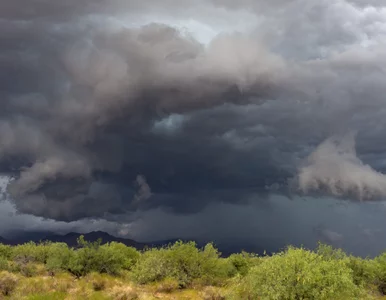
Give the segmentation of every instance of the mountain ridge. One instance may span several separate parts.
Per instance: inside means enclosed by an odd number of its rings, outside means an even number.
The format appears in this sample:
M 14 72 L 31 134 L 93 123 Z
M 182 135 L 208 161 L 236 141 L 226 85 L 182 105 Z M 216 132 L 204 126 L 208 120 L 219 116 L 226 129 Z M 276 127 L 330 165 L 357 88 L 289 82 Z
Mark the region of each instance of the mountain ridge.
M 137 249 L 138 250 L 142 250 L 146 248 L 159 247 L 166 246 L 180 240 L 184 242 L 195 241 L 198 247 L 203 247 L 210 241 L 200 241 L 192 239 L 181 239 L 177 238 L 175 239 L 161 240 L 149 242 L 139 242 L 132 239 L 117 237 L 103 231 L 92 231 L 87 233 L 70 232 L 62 235 L 49 232 L 30 232 L 18 233 L 14 239 L 9 237 L 5 238 L 0 236 L 0 243 L 8 245 L 18 245 L 30 242 L 60 242 L 65 243 L 70 247 L 77 247 L 77 240 L 82 234 L 86 241 L 94 242 L 100 239 L 102 244 L 113 242 L 119 242 Z M 243 251 L 252 252 L 260 254 L 264 254 L 265 250 L 251 243 L 239 241 L 229 241 L 225 243 L 215 243 L 216 248 L 221 252 L 223 256 L 227 256 L 233 253 L 237 253 Z M 267 249 L 266 253 L 272 253 L 272 250 Z

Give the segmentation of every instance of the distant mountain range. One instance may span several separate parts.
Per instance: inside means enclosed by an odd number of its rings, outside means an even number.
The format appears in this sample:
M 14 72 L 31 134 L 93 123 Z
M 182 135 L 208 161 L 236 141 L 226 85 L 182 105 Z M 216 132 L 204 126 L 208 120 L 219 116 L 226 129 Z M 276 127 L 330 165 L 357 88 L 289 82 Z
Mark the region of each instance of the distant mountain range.
M 10 244 L 10 242 L 6 239 L 0 236 L 0 243 L 3 244 Z
M 134 240 L 116 237 L 102 231 L 93 231 L 85 234 L 72 232 L 62 235 L 54 234 L 50 232 L 32 232 L 21 234 L 19 233 L 15 234 L 15 238 L 9 239 L 4 238 L 0 236 L 0 243 L 5 244 L 12 245 L 16 245 L 25 243 L 30 241 L 35 242 L 43 242 L 45 241 L 66 243 L 68 246 L 73 247 L 77 245 L 77 241 L 80 236 L 83 235 L 86 241 L 94 242 L 101 238 L 103 244 L 111 242 L 119 242 L 125 244 L 125 245 L 134 247 L 138 249 L 143 249 L 147 244 L 134 241 Z
M 180 239 L 165 240 L 145 243 L 138 242 L 134 240 L 116 237 L 102 231 L 95 231 L 87 233 L 79 233 L 71 232 L 64 235 L 60 235 L 49 232 L 15 232 L 14 238 L 4 238 L 0 236 L 0 243 L 10 245 L 19 245 L 30 241 L 37 242 L 43 241 L 60 242 L 66 243 L 69 247 L 73 247 L 77 245 L 77 240 L 82 234 L 86 241 L 94 242 L 101 238 L 103 244 L 111 242 L 119 242 L 129 246 L 134 247 L 140 251 L 146 247 L 162 247 L 180 240 Z M 230 241 L 227 243 L 216 244 L 219 250 L 225 256 L 244 250 L 250 252 L 262 254 L 265 250 L 255 245 L 234 241 Z M 196 241 L 199 247 L 202 247 L 207 243 L 202 241 Z M 269 253 L 274 251 L 268 251 L 271 249 L 266 249 L 268 254 Z M 186 242 L 187 240 L 182 240 Z

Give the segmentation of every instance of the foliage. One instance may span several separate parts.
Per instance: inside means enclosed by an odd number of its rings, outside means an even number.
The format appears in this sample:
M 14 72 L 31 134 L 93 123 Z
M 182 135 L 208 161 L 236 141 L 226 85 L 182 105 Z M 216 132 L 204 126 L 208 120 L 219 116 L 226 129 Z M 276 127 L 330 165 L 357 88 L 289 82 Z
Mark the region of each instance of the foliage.
M 56 265 L 63 269 L 67 266 L 67 270 L 78 277 L 83 276 L 91 272 L 108 273 L 106 274 L 117 275 L 121 270 L 125 270 L 131 269 L 138 259 L 139 257 L 139 252 L 133 248 L 124 245 L 120 243 L 113 242 L 105 245 L 101 245 L 101 241 L 99 241 L 92 243 L 84 241 L 83 236 L 81 236 L 78 242 L 80 248 L 75 251 L 68 252 L 64 257 L 62 255 L 61 259 L 57 259 L 56 262 L 60 263 Z M 55 266 L 55 260 L 51 265 Z
M 51 273 L 57 272 L 61 270 L 69 270 L 69 264 L 71 259 L 73 255 L 73 251 L 72 250 L 68 248 L 67 244 L 63 243 L 53 243 L 49 249 L 48 253 L 48 257 L 46 261 L 46 266 L 49 272 L 53 272 Z
M 9 267 L 7 259 L 6 259 L 2 257 L 0 257 L 0 271 L 5 271 L 9 269 Z
M 354 284 L 352 272 L 346 265 L 344 260 L 326 260 L 322 255 L 302 249 L 295 249 L 291 247 L 285 252 L 277 254 L 265 260 L 258 266 L 251 269 L 249 273 L 241 283 L 237 292 L 237 297 L 249 299 L 337 299 L 357 299 L 361 294 L 361 289 Z
M 339 249 L 334 249 L 331 245 L 321 244 L 323 243 L 318 243 L 318 248 L 316 249 L 316 253 L 321 256 L 322 256 L 324 260 L 342 260 L 347 258 L 347 256 L 345 252 L 343 250 Z
M 0 258 L 5 259 L 7 260 L 11 258 L 12 254 L 12 247 L 8 245 L 0 244 Z
M 371 285 L 377 284 L 377 280 L 378 268 L 376 260 L 367 259 L 363 259 L 358 257 L 350 256 L 347 261 L 347 265 L 353 272 L 353 279 L 355 284 L 359 286 L 367 287 Z
M 170 293 L 169 297 L 192 293 L 205 299 L 252 299 L 363 299 L 386 294 L 386 252 L 373 259 L 365 259 L 346 254 L 341 250 L 321 243 L 315 251 L 289 247 L 286 251 L 270 256 L 260 257 L 254 254 L 243 252 L 223 258 L 212 243 L 200 248 L 193 242 L 184 243 L 180 241 L 166 247 L 149 249 L 140 252 L 121 243 L 113 242 L 102 245 L 101 241 L 89 242 L 80 236 L 77 247 L 71 248 L 63 243 L 28 243 L 17 246 L 0 245 L 0 298 L 4 296 L 16 299 L 49 299 L 54 296 L 59 299 L 67 293 L 73 294 L 80 299 L 142 299 L 143 291 L 149 289 L 149 293 Z M 142 287 L 135 287 L 130 280 L 140 283 Z
M 46 242 L 37 244 L 33 242 L 29 242 L 24 244 L 13 247 L 12 252 L 12 258 L 16 261 L 20 263 L 37 262 L 42 263 L 46 263 L 47 259 L 49 255 L 50 248 L 52 247 L 52 243 Z
M 166 278 L 172 278 L 178 281 L 182 288 L 192 283 L 193 280 L 200 278 L 206 284 L 214 283 L 219 280 L 226 278 L 231 274 L 232 265 L 225 259 L 219 258 L 220 254 L 212 244 L 208 244 L 202 249 L 198 249 L 194 242 L 185 243 L 181 242 L 177 242 L 173 245 L 165 248 L 157 249 L 150 249 L 142 254 L 138 262 L 133 269 L 133 277 L 138 283 L 143 284 L 164 280 Z
M 382 253 L 382 254 L 375 258 L 376 267 L 375 268 L 375 281 L 377 286 L 379 290 L 382 294 L 386 295 L 386 252 Z
M 239 253 L 230 255 L 228 259 L 230 263 L 233 268 L 233 275 L 240 274 L 238 275 L 244 276 L 247 274 L 252 266 L 256 266 L 261 260 L 259 257 L 253 254 L 250 254 L 246 252 L 241 252 L 243 253 Z

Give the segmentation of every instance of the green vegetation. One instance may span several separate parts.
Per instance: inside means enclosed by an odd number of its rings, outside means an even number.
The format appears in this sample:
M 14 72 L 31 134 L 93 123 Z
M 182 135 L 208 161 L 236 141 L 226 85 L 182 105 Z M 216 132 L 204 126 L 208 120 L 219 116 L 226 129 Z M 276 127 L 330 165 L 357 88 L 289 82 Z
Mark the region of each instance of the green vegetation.
M 244 252 L 223 258 L 212 243 L 200 248 L 193 242 L 178 242 L 167 247 L 150 249 L 142 251 L 114 242 L 102 245 L 100 241 L 90 243 L 80 236 L 77 247 L 71 248 L 62 243 L 28 243 L 17 246 L 0 245 L 0 299 L 116 299 L 120 300 L 141 299 L 204 299 L 208 300 L 225 299 L 340 299 L 382 299 L 386 293 L 386 252 L 373 259 L 364 259 L 345 254 L 342 250 L 321 244 L 315 251 L 299 248 L 289 247 L 284 251 L 271 256 L 259 256 Z

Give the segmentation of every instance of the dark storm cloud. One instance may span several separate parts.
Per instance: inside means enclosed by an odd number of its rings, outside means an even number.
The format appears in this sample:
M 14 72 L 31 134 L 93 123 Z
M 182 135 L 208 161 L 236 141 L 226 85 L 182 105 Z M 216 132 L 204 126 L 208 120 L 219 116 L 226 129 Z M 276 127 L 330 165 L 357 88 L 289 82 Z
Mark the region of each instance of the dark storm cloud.
M 113 220 L 127 214 L 162 207 L 173 213 L 198 213 L 210 203 L 248 203 L 253 198 L 263 202 L 272 191 L 286 193 L 288 179 L 294 178 L 302 192 L 323 190 L 335 195 L 369 195 L 384 196 L 383 183 L 375 184 L 372 175 L 384 182 L 383 175 L 374 169 L 385 168 L 381 161 L 382 153 L 376 141 L 384 138 L 385 112 L 384 108 L 386 52 L 382 35 L 385 31 L 386 14 L 383 9 L 368 8 L 364 9 L 344 1 L 274 1 L 268 5 L 266 1 L 242 1 L 238 4 L 224 1 L 67 1 L 19 1 L 0 4 L 1 41 L 0 60 L 0 93 L 2 100 L 0 127 L 0 155 L 2 171 L 16 176 L 8 189 L 19 212 L 66 221 L 95 217 Z M 207 45 L 171 26 L 157 23 L 125 28 L 121 23 L 139 15 L 189 16 L 210 24 L 229 14 L 241 14 L 246 12 L 255 15 L 258 27 L 249 34 L 226 33 L 220 35 Z M 303 159 L 328 137 L 352 130 L 358 131 L 358 157 L 352 149 L 352 161 L 338 155 L 327 161 L 334 166 L 347 166 L 347 171 L 327 175 L 320 166 L 326 162 L 318 155 L 327 145 L 321 145 L 304 168 Z M 304 18 L 295 17 L 299 10 L 305 11 Z M 200 12 L 205 7 L 211 12 L 210 16 Z M 362 174 L 354 178 L 351 174 L 352 169 Z

